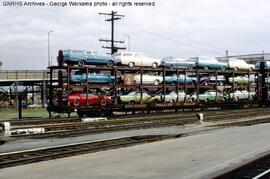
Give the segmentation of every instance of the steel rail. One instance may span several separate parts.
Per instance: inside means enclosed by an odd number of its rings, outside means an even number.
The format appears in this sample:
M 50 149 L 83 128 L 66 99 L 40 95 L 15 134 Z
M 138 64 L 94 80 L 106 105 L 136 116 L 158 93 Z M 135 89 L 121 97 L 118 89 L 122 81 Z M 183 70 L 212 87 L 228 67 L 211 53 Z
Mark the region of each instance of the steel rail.
M 181 137 L 185 135 L 177 134 L 179 135 L 149 135 L 131 136 L 111 139 L 103 140 L 88 142 L 73 144 L 57 146 L 38 149 L 22 151 L 0 154 L 0 168 L 4 168 L 9 167 L 26 164 L 30 163 L 43 161 L 60 158 L 90 153 L 107 150 L 130 146 L 147 143 L 164 140 L 167 139 L 171 139 Z

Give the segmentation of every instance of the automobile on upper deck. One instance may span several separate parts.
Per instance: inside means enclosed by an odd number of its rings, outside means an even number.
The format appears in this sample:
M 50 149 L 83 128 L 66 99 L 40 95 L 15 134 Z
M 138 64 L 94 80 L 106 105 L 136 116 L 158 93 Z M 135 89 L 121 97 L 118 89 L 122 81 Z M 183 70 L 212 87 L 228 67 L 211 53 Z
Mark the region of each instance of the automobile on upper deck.
M 195 67 L 196 66 L 196 62 L 194 61 L 190 61 L 186 59 L 175 57 L 164 57 L 161 61 L 161 66 L 163 66 L 171 68 L 176 68 L 191 69 Z
M 86 65 L 84 64 L 91 65 L 106 65 L 109 67 L 115 66 L 114 65 L 114 63 L 112 57 L 110 56 L 99 55 L 96 51 L 76 50 L 63 50 L 64 60 L 65 63 L 70 64 L 77 64 L 81 66 Z
M 132 52 L 120 52 L 112 55 L 115 64 L 127 65 L 131 68 L 135 66 L 149 66 L 155 68 L 156 68 L 161 64 L 161 60 L 157 58 L 148 57 L 142 53 Z
M 252 70 L 256 67 L 252 64 L 249 64 L 245 61 L 241 59 L 234 58 L 230 58 L 228 61 L 228 65 L 229 69 L 238 70 Z
M 189 61 L 195 61 L 197 66 L 200 68 L 202 68 L 206 70 L 211 69 L 216 69 L 225 70 L 228 66 L 228 64 L 227 63 L 219 62 L 216 58 L 212 57 L 201 56 L 197 57 L 193 57 L 189 58 Z
M 264 69 L 266 70 L 270 70 L 270 61 L 264 61 L 265 63 Z M 260 70 L 260 66 L 261 62 L 257 62 L 255 65 L 255 70 Z

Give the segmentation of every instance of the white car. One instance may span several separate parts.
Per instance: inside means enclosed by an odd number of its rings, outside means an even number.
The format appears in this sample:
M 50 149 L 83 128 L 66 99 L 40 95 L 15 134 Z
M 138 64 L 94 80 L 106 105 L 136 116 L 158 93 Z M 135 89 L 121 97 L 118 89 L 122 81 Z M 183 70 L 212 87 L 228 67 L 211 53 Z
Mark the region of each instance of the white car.
M 127 65 L 131 68 L 135 66 L 149 66 L 155 68 L 157 68 L 161 63 L 161 59 L 154 58 L 148 57 L 142 53 L 130 52 L 122 52 L 120 53 L 116 53 L 112 55 L 114 60 L 114 64 L 119 64 L 119 63 L 123 65 Z
M 189 95 L 186 95 L 184 91 L 179 91 L 178 94 L 178 101 L 177 100 L 177 93 L 175 91 L 171 91 L 171 92 L 165 95 L 165 101 L 166 102 L 177 102 L 181 102 L 185 100 L 185 96 L 187 100 L 189 97 Z M 164 97 L 163 95 L 161 95 L 161 99 L 163 99 Z
M 249 92 L 246 90 L 241 90 L 243 91 L 237 90 L 233 93 L 231 93 L 229 94 L 230 98 L 234 99 L 236 101 L 243 99 L 254 99 L 256 94 L 255 92 Z
M 238 70 L 251 70 L 255 69 L 255 65 L 251 64 L 249 64 L 245 61 L 241 59 L 234 58 L 230 58 L 228 61 L 228 63 L 229 69 Z
M 154 84 L 156 86 L 160 83 L 164 82 L 163 81 L 163 77 L 162 76 L 158 76 L 147 74 L 143 74 L 142 77 L 142 83 L 145 84 Z M 135 74 L 133 77 L 134 83 L 139 83 L 137 84 L 141 83 L 141 75 L 139 74 Z

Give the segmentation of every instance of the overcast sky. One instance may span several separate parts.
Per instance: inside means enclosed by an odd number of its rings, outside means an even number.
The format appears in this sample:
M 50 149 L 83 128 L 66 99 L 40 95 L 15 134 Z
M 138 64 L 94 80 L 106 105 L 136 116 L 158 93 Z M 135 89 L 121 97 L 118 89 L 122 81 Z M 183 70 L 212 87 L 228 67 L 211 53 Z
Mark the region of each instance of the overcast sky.
M 151 56 L 160 58 L 167 56 L 187 57 L 200 55 L 215 56 L 224 56 L 227 48 L 230 55 L 252 53 L 269 52 L 270 30 L 270 0 L 172 0 L 156 0 L 155 7 L 120 7 L 116 8 L 94 7 L 77 7 L 73 8 L 67 7 L 44 7 L 40 8 L 36 7 L 3 7 L 3 0 L 1 0 L 0 9 L 0 15 L 1 19 L 0 28 L 0 59 L 3 63 L 2 70 L 9 69 L 46 69 L 48 62 L 48 49 L 47 44 L 48 32 L 52 29 L 51 40 L 51 56 L 55 65 L 58 49 L 86 49 L 95 50 L 104 55 L 107 51 L 101 48 L 102 43 L 97 40 L 102 37 L 110 37 L 110 24 L 104 21 L 105 17 L 98 15 L 98 12 L 108 12 L 114 10 L 121 14 L 126 15 L 124 19 L 117 22 L 116 27 L 116 36 L 118 40 L 127 40 L 126 34 L 130 36 L 131 45 L 131 51 L 142 52 Z

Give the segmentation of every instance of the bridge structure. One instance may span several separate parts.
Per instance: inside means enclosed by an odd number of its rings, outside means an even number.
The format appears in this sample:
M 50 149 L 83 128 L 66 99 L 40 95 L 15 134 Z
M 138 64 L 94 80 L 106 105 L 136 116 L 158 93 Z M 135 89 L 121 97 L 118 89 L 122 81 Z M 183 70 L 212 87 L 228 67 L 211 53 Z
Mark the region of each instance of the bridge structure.
M 16 106 L 18 99 L 19 96 L 21 96 L 25 105 L 26 108 L 29 103 L 29 99 L 31 99 L 31 104 L 35 104 L 39 101 L 35 101 L 35 99 L 40 99 L 39 103 L 41 103 L 43 107 L 45 107 L 47 102 L 48 86 L 50 79 L 48 74 L 49 70 L 0 70 L 0 102 L 5 103 L 12 101 L 15 107 Z M 57 73 L 55 73 L 52 80 L 56 80 L 57 76 Z
M 245 60 L 247 63 L 254 64 L 258 62 L 263 61 L 270 60 L 270 53 L 256 53 L 254 54 L 235 55 L 230 55 L 221 57 L 217 57 L 218 60 L 219 58 L 219 60 L 224 62 L 228 61 L 229 58 L 236 58 Z

